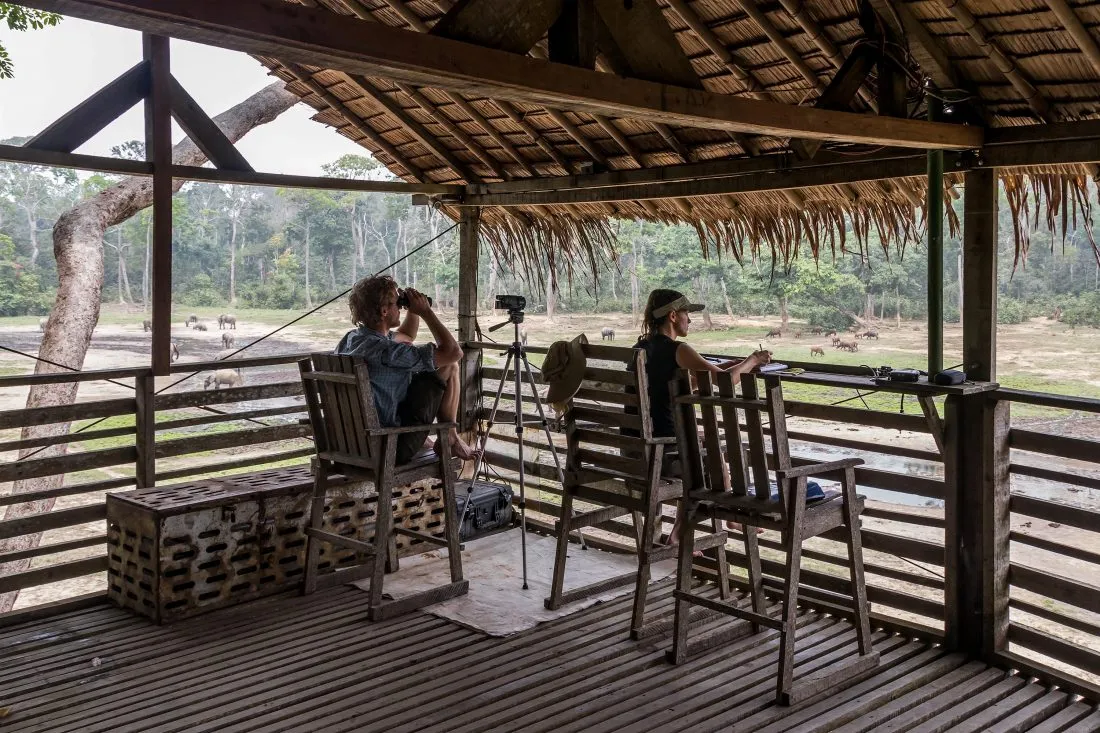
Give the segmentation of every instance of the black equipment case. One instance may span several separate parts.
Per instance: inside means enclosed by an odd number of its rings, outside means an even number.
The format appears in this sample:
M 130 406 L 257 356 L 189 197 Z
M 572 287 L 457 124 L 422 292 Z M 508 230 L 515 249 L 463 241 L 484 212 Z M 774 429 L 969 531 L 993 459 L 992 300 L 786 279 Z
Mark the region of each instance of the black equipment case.
M 460 541 L 466 541 L 496 529 L 510 526 L 513 520 L 512 489 L 507 485 L 491 483 L 479 480 L 473 482 L 473 492 L 469 494 L 470 480 L 458 480 L 455 486 L 457 506 L 457 516 L 463 520 L 460 529 Z M 471 503 L 469 509 L 463 514 L 468 497 Z

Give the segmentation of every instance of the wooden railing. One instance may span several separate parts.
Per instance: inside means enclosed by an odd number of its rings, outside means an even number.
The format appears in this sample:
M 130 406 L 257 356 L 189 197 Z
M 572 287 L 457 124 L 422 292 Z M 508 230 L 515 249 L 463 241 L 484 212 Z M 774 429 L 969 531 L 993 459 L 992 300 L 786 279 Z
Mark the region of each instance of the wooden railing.
M 1052 425 L 1073 425 L 1094 436 L 1100 436 L 1100 400 L 1000 389 L 991 397 L 1012 406 L 1014 412 L 1033 412 L 1032 425 L 1015 427 L 1026 422 L 1014 415 L 1009 433 L 1011 486 L 1007 532 L 1008 558 L 1007 645 L 1000 652 L 1012 663 L 1026 662 L 1040 669 L 1049 668 L 1083 678 L 1100 690 L 1100 440 L 1061 434 Z
M 0 430 L 8 433 L 0 442 L 0 488 L 19 480 L 64 476 L 60 486 L 17 493 L 0 492 L 1 540 L 45 533 L 39 545 L 0 553 L 0 565 L 30 560 L 30 567 L 0 574 L 0 593 L 22 591 L 20 607 L 64 596 L 105 590 L 106 550 L 106 492 L 199 479 L 252 469 L 306 462 L 313 451 L 308 425 L 299 424 L 305 413 L 295 362 L 304 355 L 293 355 L 172 365 L 172 377 L 154 379 L 148 369 L 126 369 L 0 378 L 0 390 L 15 390 L 36 385 L 78 382 L 84 385 L 111 380 L 110 391 L 121 395 L 82 400 L 70 406 L 0 411 Z M 240 369 L 245 386 L 204 390 L 202 379 L 217 369 Z M 22 440 L 16 432 L 27 426 L 51 424 L 74 421 L 68 433 Z M 67 594 L 43 586 L 67 581 Z M 42 451 L 19 459 L 18 452 L 30 449 Z
M 857 470 L 857 483 L 870 498 L 865 514 L 863 537 L 870 599 L 878 622 L 905 627 L 934 638 L 943 638 L 945 619 L 944 590 L 944 501 L 947 495 L 942 457 L 930 433 L 929 423 L 913 402 L 914 415 L 829 404 L 829 389 L 799 388 L 787 395 L 791 450 L 797 461 L 819 460 L 838 451 L 865 458 L 866 464 Z M 492 353 L 506 347 L 476 343 L 486 351 L 482 372 L 483 414 L 489 411 L 501 377 L 507 379 L 487 453 L 488 463 L 503 478 L 513 482 L 518 478 L 517 441 L 514 430 L 513 377 L 493 364 Z M 838 608 L 851 605 L 845 548 L 837 534 L 809 541 L 804 552 L 803 597 L 819 602 L 823 607 Z M 528 427 L 524 434 L 526 486 L 530 525 L 549 532 L 557 516 L 561 489 L 546 439 L 540 429 Z M 633 529 L 627 520 L 614 520 L 598 526 L 588 544 L 611 551 L 634 552 Z M 766 583 L 778 590 L 782 552 L 778 537 L 769 532 L 761 537 Z M 837 431 L 859 425 L 907 437 L 906 443 L 850 437 Z M 534 399 L 525 385 L 522 395 L 524 422 L 538 422 Z M 726 551 L 733 567 L 744 569 L 743 544 L 733 540 Z M 565 436 L 553 433 L 554 448 L 564 463 Z M 536 363 L 547 349 L 529 346 L 528 353 Z M 584 403 L 586 395 L 583 385 L 576 398 Z M 672 516 L 665 516 L 666 529 L 671 526 Z

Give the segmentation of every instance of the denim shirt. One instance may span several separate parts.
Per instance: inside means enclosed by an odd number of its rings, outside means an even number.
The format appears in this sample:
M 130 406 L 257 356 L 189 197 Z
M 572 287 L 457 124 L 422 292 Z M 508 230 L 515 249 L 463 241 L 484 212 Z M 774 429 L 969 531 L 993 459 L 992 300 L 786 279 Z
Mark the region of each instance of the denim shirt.
M 380 424 L 385 427 L 400 427 L 397 408 L 405 399 L 412 377 L 416 373 L 435 370 L 434 351 L 437 346 L 433 343 L 417 345 L 395 341 L 393 333 L 385 335 L 363 326 L 348 332 L 341 340 L 335 350 L 335 354 L 352 356 L 364 359 L 368 367 L 375 404 Z

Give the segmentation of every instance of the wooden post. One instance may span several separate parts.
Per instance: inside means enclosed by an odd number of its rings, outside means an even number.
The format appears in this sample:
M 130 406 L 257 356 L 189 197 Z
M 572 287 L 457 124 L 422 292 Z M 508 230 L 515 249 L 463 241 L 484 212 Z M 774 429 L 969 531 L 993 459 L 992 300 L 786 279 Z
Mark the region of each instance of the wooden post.
M 143 51 L 145 60 L 150 64 L 151 86 L 145 105 L 146 158 L 153 163 L 153 229 L 151 267 L 152 323 L 152 370 L 155 375 L 168 375 L 170 367 L 172 289 L 172 207 L 171 80 L 168 37 L 147 35 L 143 35 Z
M 963 251 L 963 302 L 960 307 L 963 329 L 963 368 L 971 379 L 983 381 L 994 381 L 996 373 L 996 324 L 998 221 L 998 179 L 993 168 L 968 171 L 965 176 Z
M 949 396 L 946 401 L 945 502 L 945 643 L 948 648 L 984 658 L 1004 649 L 1007 642 L 1009 545 L 1009 474 L 1008 470 L 1009 402 L 991 400 L 984 394 Z
M 458 341 L 464 345 L 475 340 L 476 336 L 478 262 L 479 254 L 479 228 L 480 208 L 463 207 L 459 227 Z M 460 432 L 468 432 L 474 428 L 479 401 L 480 383 L 481 350 L 466 349 L 460 367 L 460 375 L 462 386 L 458 419 Z
M 927 254 L 927 319 L 928 323 L 927 352 L 927 371 L 931 375 L 943 370 L 943 182 L 944 162 L 942 150 L 929 150 L 927 164 L 927 235 L 928 239 Z M 928 121 L 937 121 L 943 102 L 929 94 L 927 98 Z
M 136 408 L 135 415 L 135 446 L 137 455 L 135 463 L 135 480 L 138 489 L 155 487 L 156 464 L 155 457 L 156 448 L 155 435 L 155 378 L 151 371 L 136 378 L 135 383 Z

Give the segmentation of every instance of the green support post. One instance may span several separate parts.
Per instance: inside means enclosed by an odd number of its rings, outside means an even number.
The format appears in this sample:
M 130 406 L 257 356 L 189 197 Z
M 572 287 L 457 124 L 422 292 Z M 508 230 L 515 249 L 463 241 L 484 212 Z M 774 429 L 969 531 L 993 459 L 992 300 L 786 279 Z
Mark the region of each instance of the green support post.
M 927 168 L 928 179 L 927 190 L 927 225 L 928 247 L 927 274 L 927 306 L 928 316 L 927 369 L 930 376 L 943 370 L 943 198 L 944 193 L 943 180 L 944 171 L 943 154 L 941 150 L 929 150 Z M 938 121 L 942 116 L 942 102 L 939 98 L 927 96 L 928 121 Z

